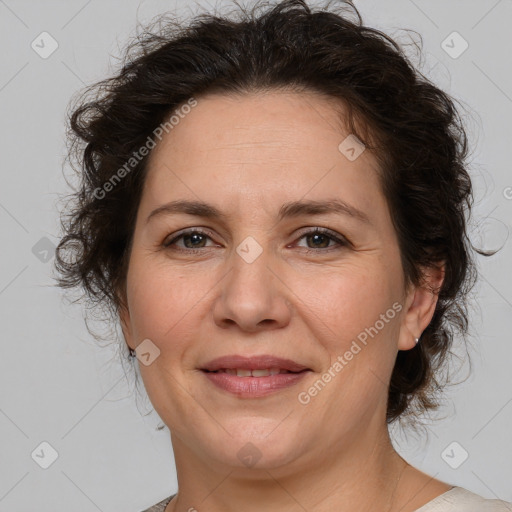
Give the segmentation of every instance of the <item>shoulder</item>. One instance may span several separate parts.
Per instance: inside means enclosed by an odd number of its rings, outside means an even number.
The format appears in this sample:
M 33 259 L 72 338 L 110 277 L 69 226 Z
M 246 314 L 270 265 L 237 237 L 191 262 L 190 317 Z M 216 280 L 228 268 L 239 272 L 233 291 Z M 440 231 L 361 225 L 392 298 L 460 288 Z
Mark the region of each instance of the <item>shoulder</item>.
M 463 488 L 459 487 L 455 487 L 439 496 L 427 504 L 416 510 L 416 512 L 512 512 L 512 503 L 507 502 L 495 499 L 486 499 Z M 165 508 L 175 495 L 174 494 L 142 512 L 164 512 Z
M 417 512 L 512 512 L 512 504 L 498 499 L 486 499 L 461 487 L 456 486 L 428 503 L 415 511 Z
M 170 501 L 174 498 L 175 494 L 163 500 L 147 509 L 141 512 L 164 512 L 165 508 Z

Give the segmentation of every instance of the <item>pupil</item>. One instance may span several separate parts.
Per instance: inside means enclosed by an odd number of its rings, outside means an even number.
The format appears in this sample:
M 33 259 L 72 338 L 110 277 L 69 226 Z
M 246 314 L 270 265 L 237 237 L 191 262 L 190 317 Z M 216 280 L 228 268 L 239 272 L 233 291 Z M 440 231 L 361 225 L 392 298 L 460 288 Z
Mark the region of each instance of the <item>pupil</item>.
M 193 233 L 195 234 L 191 234 L 185 237 L 185 241 L 186 239 L 190 239 L 201 242 L 201 240 L 200 240 L 203 236 L 202 234 L 198 233 Z M 194 247 L 196 247 L 199 245 L 197 244 L 193 244 Z
M 310 239 L 311 237 L 315 238 L 319 238 L 318 237 L 322 238 L 322 237 L 327 240 L 327 245 L 328 243 L 328 241 L 326 236 L 322 234 L 312 234 L 314 235 L 310 235 Z M 322 245 L 325 246 L 325 245 L 326 244 Z

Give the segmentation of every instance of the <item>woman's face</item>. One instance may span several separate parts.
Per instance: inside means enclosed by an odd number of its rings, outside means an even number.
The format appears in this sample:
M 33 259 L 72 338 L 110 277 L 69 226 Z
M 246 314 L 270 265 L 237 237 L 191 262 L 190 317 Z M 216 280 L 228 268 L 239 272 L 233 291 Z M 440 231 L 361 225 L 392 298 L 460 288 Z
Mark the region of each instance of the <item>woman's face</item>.
M 141 374 L 151 402 L 172 433 L 174 443 L 191 454 L 232 467 L 245 467 L 258 459 L 258 467 L 273 468 L 289 463 L 307 465 L 314 459 L 332 457 L 334 445 L 342 449 L 368 433 L 384 428 L 388 384 L 398 349 L 409 350 L 430 320 L 431 310 L 421 312 L 415 306 L 421 302 L 411 287 L 406 294 L 397 239 L 386 202 L 377 179 L 377 162 L 370 152 L 352 140 L 342 131 L 332 102 L 312 94 L 274 92 L 236 97 L 213 95 L 199 98 L 197 105 L 168 132 L 152 153 L 137 219 L 127 281 L 128 312 L 122 315 L 124 336 L 133 349 L 144 341 L 138 351 Z M 213 377 L 236 387 L 244 378 L 253 380 L 254 391 L 219 388 L 203 369 L 215 358 L 233 355 L 249 357 L 263 355 L 291 360 L 309 369 L 298 376 L 242 377 L 226 374 Z M 221 214 L 211 217 L 206 210 L 171 208 L 151 216 L 152 211 L 174 201 L 202 202 Z M 337 200 L 346 204 L 346 208 L 311 208 L 310 202 L 334 204 Z M 314 234 L 315 228 L 328 229 L 328 234 Z M 271 391 L 260 391 L 264 381 Z

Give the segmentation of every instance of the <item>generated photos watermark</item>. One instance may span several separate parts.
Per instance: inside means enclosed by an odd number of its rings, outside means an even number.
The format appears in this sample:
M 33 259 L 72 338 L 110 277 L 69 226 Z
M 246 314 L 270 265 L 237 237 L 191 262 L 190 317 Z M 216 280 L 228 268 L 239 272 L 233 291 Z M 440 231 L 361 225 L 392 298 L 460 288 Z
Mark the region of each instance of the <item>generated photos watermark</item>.
M 396 302 L 383 314 L 381 314 L 379 320 L 376 321 L 373 326 L 366 328 L 357 335 L 357 340 L 353 340 L 349 349 L 342 355 L 338 355 L 336 360 L 307 391 L 301 391 L 298 395 L 298 401 L 303 405 L 309 404 L 312 398 L 316 396 L 337 374 L 342 371 L 357 354 L 361 352 L 362 348 L 367 345 L 369 335 L 372 338 L 378 334 L 385 326 L 391 320 L 395 317 L 397 313 L 401 311 L 403 307 L 400 303 Z

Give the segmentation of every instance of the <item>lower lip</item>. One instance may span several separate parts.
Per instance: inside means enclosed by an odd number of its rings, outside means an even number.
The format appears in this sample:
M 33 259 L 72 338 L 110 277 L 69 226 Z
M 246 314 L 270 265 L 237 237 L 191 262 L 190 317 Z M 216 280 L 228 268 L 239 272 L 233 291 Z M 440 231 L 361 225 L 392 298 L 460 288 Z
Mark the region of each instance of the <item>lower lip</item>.
M 214 384 L 218 387 L 224 390 L 243 398 L 253 398 L 266 396 L 277 391 L 290 387 L 302 380 L 311 371 L 304 371 L 297 373 L 287 373 L 272 375 L 261 377 L 240 377 L 226 373 L 219 373 L 203 371 L 204 375 Z

